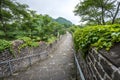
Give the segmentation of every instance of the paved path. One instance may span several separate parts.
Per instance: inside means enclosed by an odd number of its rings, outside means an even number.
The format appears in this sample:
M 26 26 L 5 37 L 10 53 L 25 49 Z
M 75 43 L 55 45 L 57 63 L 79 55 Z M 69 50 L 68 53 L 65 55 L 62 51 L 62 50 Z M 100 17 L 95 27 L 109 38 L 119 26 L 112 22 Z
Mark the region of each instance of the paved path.
M 75 80 L 74 75 L 75 75 L 74 66 L 73 50 L 72 48 L 73 44 L 72 42 L 72 38 L 71 34 L 67 33 L 65 39 L 62 39 L 65 41 L 62 41 L 62 42 L 54 52 L 49 55 L 48 59 L 44 60 L 45 61 L 38 62 L 31 67 L 29 68 L 25 71 L 17 73 L 13 76 L 9 77 L 3 80 Z

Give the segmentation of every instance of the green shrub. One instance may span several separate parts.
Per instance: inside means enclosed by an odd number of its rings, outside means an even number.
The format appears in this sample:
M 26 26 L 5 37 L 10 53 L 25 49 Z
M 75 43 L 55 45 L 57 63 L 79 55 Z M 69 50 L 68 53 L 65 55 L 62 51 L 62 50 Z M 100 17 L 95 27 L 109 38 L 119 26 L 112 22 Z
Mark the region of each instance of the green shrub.
M 31 47 L 38 47 L 39 45 L 39 43 L 37 42 L 33 42 L 31 38 L 27 37 L 21 37 L 23 38 L 19 38 L 19 40 L 23 40 L 24 42 L 25 43 L 19 46 L 19 51 L 18 49 L 19 53 L 21 49 L 28 46 Z M 6 40 L 0 39 L 0 52 L 4 51 L 5 49 L 9 49 L 10 53 L 15 57 L 15 55 L 12 47 L 12 43 L 11 42 Z
M 78 29 L 83 27 L 77 26 L 73 26 L 69 28 L 68 27 L 68 31 L 72 33 L 73 33 Z
M 36 42 L 41 41 L 41 38 L 37 36 L 33 36 L 32 40 Z
M 5 41 L 7 40 L 0 39 L 0 52 L 5 50 L 6 49 L 10 49 L 11 45 L 11 42 L 9 41 Z
M 24 42 L 25 43 L 19 46 L 19 52 L 20 50 L 21 49 L 28 46 L 31 47 L 38 47 L 39 46 L 38 42 L 31 41 L 33 40 L 29 37 L 21 37 L 23 38 L 19 38 L 19 40 L 23 40 Z
M 53 36 L 54 37 L 49 38 L 47 42 L 49 43 L 49 44 L 54 42 L 57 38 Z
M 30 45 L 30 47 L 38 47 L 39 45 L 39 43 L 37 42 L 32 42 Z
M 29 37 L 22 37 L 17 39 L 22 40 L 25 42 L 31 42 L 31 38 Z
M 85 56 L 87 52 L 90 48 L 91 47 L 96 47 L 97 49 L 106 48 L 106 50 L 109 50 L 111 47 L 112 45 L 113 47 L 114 43 L 120 42 L 120 25 L 114 24 L 116 25 L 105 25 L 95 26 L 91 26 L 79 29 L 76 30 L 73 35 L 74 35 L 74 39 L 75 47 L 77 51 L 80 50 L 84 53 L 84 57 Z

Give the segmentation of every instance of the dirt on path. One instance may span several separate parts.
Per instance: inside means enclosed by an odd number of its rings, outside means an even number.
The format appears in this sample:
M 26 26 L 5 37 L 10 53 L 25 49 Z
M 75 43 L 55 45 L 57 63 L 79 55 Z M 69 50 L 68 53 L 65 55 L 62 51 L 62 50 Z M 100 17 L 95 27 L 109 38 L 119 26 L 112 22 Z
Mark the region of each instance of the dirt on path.
M 14 74 L 14 75 L 4 79 L 5 80 L 75 80 L 75 73 L 74 64 L 74 60 L 73 51 L 74 53 L 72 46 L 73 46 L 72 37 L 70 33 L 67 33 L 66 36 L 57 48 L 56 50 L 52 52 L 46 60 L 39 62 L 38 62 L 30 67 L 25 71 Z

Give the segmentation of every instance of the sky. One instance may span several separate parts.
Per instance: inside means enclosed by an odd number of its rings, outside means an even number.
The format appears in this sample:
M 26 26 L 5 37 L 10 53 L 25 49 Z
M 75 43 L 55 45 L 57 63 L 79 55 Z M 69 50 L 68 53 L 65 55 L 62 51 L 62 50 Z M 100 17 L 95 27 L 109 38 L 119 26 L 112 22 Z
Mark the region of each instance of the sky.
M 26 4 L 31 8 L 29 9 L 35 10 L 37 13 L 42 14 L 47 14 L 52 17 L 55 18 L 61 17 L 65 18 L 69 20 L 74 24 L 78 24 L 76 25 L 80 24 L 79 20 L 80 22 L 80 17 L 78 16 L 74 16 L 74 13 L 73 12 L 75 7 L 79 2 L 79 0 L 17 0 L 18 2 Z

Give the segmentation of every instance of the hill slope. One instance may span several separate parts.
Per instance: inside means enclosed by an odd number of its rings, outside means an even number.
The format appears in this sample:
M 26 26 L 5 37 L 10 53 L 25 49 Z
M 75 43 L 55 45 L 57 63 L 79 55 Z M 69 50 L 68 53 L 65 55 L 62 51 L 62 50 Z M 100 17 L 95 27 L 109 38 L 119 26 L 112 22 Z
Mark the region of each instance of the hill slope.
M 72 22 L 64 18 L 60 17 L 59 16 L 56 20 L 55 18 L 55 21 L 61 24 L 68 25 L 72 25 Z

